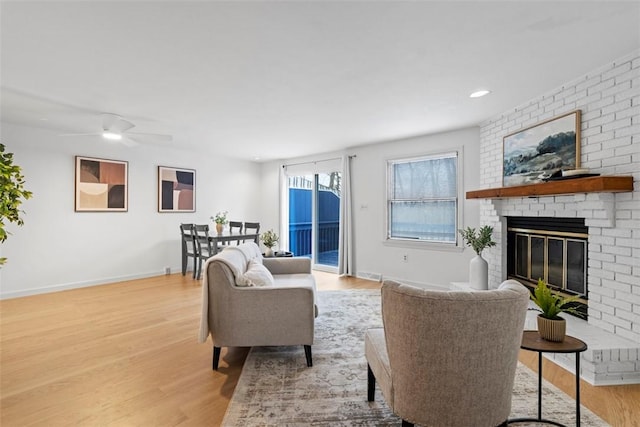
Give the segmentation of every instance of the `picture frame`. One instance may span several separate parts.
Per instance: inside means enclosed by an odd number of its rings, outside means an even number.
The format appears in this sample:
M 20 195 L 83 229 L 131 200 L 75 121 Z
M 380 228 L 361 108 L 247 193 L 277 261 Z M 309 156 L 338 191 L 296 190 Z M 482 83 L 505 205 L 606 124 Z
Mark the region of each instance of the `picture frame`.
M 104 159 L 80 156 L 75 156 L 75 212 L 128 212 L 128 162 L 126 161 Z
M 576 110 L 539 123 L 532 126 L 507 135 L 503 139 L 503 187 L 522 185 L 544 182 L 560 171 L 580 168 L 580 146 L 581 110 Z
M 191 212 L 196 212 L 195 198 L 196 182 L 196 171 L 192 169 L 164 166 L 158 166 L 158 212 L 162 213 Z

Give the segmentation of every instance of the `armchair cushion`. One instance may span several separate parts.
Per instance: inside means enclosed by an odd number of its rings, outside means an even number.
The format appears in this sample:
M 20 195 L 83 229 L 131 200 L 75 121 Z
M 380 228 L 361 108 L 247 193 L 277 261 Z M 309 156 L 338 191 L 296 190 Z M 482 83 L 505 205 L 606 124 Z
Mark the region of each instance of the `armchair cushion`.
M 279 257 L 273 257 L 271 258 L 263 258 L 262 261 L 265 267 L 267 267 L 273 275 L 294 274 L 311 274 L 311 259 L 306 257 L 295 257 L 291 258 Z
M 393 407 L 393 385 L 388 354 L 386 350 L 385 335 L 383 328 L 373 328 L 367 330 L 365 334 L 365 355 L 369 366 L 372 372 L 376 373 L 376 380 L 386 401 Z

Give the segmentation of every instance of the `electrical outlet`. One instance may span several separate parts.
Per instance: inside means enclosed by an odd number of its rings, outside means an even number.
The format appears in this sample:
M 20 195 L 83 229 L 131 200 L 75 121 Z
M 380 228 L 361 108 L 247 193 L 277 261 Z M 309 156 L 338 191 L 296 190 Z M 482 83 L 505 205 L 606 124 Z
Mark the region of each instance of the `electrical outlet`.
M 403 262 L 407 263 L 408 261 L 408 254 L 403 254 L 403 259 L 402 257 Z
M 167 275 L 171 274 L 171 268 L 169 267 L 164 267 L 165 274 Z

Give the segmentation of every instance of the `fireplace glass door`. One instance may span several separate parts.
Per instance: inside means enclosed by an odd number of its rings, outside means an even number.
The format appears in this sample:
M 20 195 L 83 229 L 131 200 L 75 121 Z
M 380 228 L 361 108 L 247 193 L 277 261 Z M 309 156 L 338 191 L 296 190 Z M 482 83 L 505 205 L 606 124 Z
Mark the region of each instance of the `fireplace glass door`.
M 585 286 L 586 282 L 587 248 L 586 242 L 582 240 L 575 240 L 567 239 L 567 256 L 566 261 L 567 265 L 566 288 L 569 290 L 578 294 L 585 294 L 586 292 Z
M 582 239 L 515 232 L 514 264 L 510 264 L 516 269 L 509 273 L 532 282 L 542 279 L 546 281 L 550 287 L 576 294 L 586 297 L 586 259 L 587 241 Z

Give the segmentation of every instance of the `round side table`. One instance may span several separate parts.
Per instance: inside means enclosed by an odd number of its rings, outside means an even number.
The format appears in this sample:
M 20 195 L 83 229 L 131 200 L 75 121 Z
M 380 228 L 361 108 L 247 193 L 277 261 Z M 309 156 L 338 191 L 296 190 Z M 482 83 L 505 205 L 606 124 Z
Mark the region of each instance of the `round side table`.
M 538 414 L 537 418 L 519 418 L 507 420 L 509 424 L 518 422 L 533 421 L 565 427 L 563 424 L 542 418 L 542 353 L 575 353 L 575 357 L 576 365 L 575 369 L 576 387 L 576 426 L 580 427 L 580 353 L 587 349 L 587 344 L 581 340 L 570 336 L 566 336 L 564 341 L 559 343 L 545 340 L 541 338 L 537 331 L 524 331 L 521 346 L 525 350 L 534 351 L 538 353 Z

